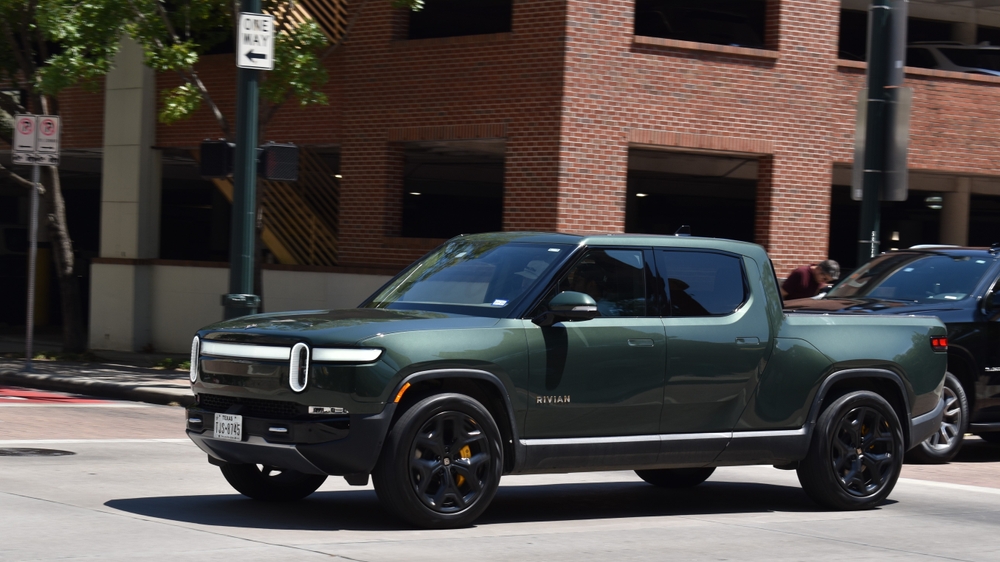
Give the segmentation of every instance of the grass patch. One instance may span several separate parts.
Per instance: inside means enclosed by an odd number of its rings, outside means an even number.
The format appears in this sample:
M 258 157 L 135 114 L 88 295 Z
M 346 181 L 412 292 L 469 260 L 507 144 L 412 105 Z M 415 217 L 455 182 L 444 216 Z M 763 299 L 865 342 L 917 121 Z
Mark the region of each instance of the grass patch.
M 179 361 L 172 358 L 163 358 L 154 365 L 153 369 L 172 370 L 190 370 L 190 360 L 185 360 Z

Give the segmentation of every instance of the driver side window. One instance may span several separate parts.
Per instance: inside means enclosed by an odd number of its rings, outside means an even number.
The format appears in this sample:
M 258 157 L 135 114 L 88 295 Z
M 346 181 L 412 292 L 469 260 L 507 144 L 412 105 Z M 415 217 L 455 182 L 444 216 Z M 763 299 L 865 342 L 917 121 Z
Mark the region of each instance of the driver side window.
M 586 253 L 582 259 L 574 265 L 559 282 L 556 293 L 563 291 L 574 291 L 589 294 L 597 303 L 600 317 L 640 317 L 646 315 L 646 280 L 643 250 L 593 249 Z

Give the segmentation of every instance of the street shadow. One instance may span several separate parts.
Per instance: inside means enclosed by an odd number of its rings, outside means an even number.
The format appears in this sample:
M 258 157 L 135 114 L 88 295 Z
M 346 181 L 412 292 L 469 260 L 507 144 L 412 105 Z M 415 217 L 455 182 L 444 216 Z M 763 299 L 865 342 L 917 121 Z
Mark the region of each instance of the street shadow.
M 640 482 L 580 483 L 522 486 L 501 486 L 490 506 L 476 522 L 477 526 L 515 522 L 542 522 L 635 517 L 782 512 L 815 512 L 823 510 L 798 487 L 753 483 L 715 482 L 709 481 L 695 488 L 682 490 L 665 490 Z M 410 528 L 381 508 L 374 490 L 359 490 L 319 492 L 302 501 L 289 503 L 270 503 L 253 501 L 238 495 L 154 497 L 111 500 L 104 504 L 110 508 L 146 517 L 204 525 L 283 530 L 361 530 L 380 531 Z
M 987 442 L 978 437 L 974 438 L 967 437 L 963 442 L 961 448 L 955 458 L 950 461 L 952 463 L 971 463 L 1000 462 L 1000 445 Z

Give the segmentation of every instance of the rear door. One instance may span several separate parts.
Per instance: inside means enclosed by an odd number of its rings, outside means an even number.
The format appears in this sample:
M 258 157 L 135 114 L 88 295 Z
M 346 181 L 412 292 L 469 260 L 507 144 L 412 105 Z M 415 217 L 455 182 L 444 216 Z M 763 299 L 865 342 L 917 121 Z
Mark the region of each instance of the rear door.
M 771 333 L 765 304 L 751 293 L 746 266 L 756 264 L 740 255 L 709 250 L 666 249 L 656 251 L 656 266 L 667 292 L 669 310 L 662 319 L 668 343 L 667 373 L 664 388 L 664 401 L 660 429 L 662 434 L 700 434 L 732 431 L 756 386 L 771 348 Z

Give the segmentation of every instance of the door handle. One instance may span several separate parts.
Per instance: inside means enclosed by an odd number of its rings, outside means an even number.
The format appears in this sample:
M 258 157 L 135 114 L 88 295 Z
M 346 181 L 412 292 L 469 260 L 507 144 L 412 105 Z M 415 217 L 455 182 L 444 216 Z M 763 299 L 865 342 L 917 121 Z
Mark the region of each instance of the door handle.
M 637 339 L 628 339 L 628 345 L 631 347 L 654 347 L 654 343 L 653 339 L 639 338 Z
M 760 344 L 759 338 L 755 337 L 737 337 L 735 341 L 737 345 L 750 346 L 755 346 Z

